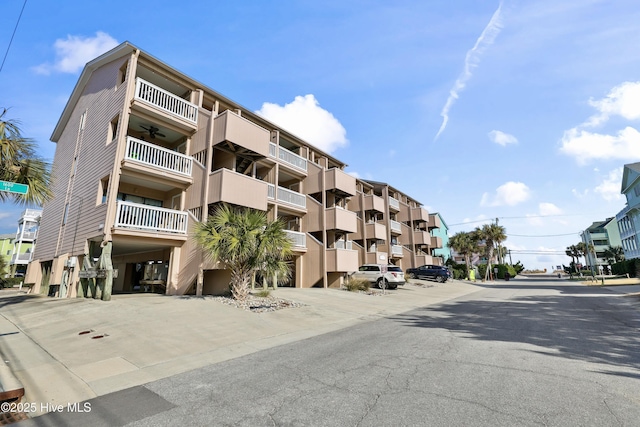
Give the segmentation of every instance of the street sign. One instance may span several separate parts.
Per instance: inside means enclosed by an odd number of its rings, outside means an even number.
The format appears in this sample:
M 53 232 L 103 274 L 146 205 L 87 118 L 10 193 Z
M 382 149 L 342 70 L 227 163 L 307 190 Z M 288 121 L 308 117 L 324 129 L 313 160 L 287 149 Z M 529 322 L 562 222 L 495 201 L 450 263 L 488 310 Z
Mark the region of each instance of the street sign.
M 28 185 L 11 182 L 4 181 L 0 181 L 0 191 L 15 193 L 25 195 L 27 194 L 29 189 Z

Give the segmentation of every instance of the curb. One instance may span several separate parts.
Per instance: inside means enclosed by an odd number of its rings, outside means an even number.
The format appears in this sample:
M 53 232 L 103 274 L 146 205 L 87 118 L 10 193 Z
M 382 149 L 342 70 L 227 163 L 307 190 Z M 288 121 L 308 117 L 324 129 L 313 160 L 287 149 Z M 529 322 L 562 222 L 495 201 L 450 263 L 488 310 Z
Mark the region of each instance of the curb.
M 0 360 L 0 402 L 15 400 L 20 400 L 25 393 L 24 385 L 15 376 L 11 370 L 6 364 L 4 360 Z

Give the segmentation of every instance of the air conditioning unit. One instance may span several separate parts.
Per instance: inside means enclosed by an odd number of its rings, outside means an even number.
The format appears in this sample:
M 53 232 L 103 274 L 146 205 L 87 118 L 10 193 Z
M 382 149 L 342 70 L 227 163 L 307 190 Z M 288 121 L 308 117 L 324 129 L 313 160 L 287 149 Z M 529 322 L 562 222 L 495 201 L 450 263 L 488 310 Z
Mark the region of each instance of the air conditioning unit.
M 77 257 L 73 256 L 75 257 L 70 257 L 65 263 L 65 267 L 71 268 L 75 268 L 77 264 Z

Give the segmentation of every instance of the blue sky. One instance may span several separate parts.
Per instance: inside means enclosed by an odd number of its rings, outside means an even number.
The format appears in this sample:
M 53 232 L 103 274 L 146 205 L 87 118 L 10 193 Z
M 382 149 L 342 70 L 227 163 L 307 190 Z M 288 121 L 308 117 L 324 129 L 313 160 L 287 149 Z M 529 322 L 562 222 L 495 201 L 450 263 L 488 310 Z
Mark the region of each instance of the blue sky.
M 640 54 L 640 7 L 636 0 L 436 1 L 298 1 L 188 2 L 128 1 L 94 2 L 29 0 L 0 75 L 1 106 L 10 108 L 9 116 L 21 120 L 24 135 L 36 139 L 43 156 L 52 160 L 56 146 L 48 139 L 85 63 L 118 43 L 128 41 L 183 72 L 306 139 L 349 164 L 347 171 L 363 178 L 387 182 L 423 203 L 430 212 L 441 212 L 452 233 L 469 230 L 495 217 L 506 228 L 513 261 L 521 260 L 527 268 L 546 268 L 571 261 L 568 257 L 554 254 L 579 241 L 579 232 L 595 221 L 614 216 L 626 203 L 619 193 L 622 165 L 640 160 Z M 3 0 L 4 25 L 0 29 L 0 52 L 4 54 L 25 0 Z M 21 207 L 5 204 L 0 207 L 0 233 L 14 233 Z

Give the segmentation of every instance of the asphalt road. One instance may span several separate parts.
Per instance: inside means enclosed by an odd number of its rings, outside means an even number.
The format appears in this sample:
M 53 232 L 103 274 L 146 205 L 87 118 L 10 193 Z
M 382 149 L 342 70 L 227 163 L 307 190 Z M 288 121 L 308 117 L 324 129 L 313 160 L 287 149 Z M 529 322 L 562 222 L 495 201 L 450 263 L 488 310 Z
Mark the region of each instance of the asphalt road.
M 570 284 L 565 281 L 542 281 L 521 279 L 494 285 L 466 297 L 264 351 L 94 399 L 90 413 L 47 414 L 20 425 L 102 425 L 171 426 L 175 425 L 312 426 L 443 426 L 588 425 L 599 426 L 640 425 L 640 299 L 619 296 L 602 289 Z

